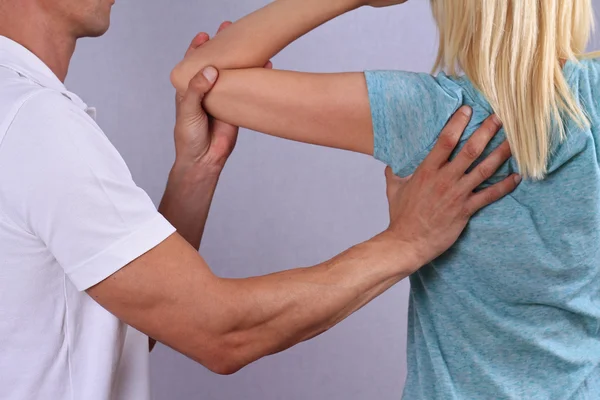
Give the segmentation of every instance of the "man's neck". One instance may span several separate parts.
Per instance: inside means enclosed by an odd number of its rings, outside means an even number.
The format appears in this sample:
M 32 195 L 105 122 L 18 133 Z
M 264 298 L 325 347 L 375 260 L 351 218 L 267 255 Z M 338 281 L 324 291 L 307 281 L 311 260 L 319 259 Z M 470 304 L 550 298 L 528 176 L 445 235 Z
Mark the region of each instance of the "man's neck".
M 61 31 L 58 24 L 53 24 L 46 20 L 38 20 L 42 18 L 36 18 L 37 13 L 33 10 L 26 10 L 20 9 L 17 15 L 12 14 L 13 9 L 6 13 L 2 12 L 7 10 L 0 10 L 4 15 L 0 20 L 0 34 L 11 39 L 25 47 L 43 61 L 63 83 L 66 78 L 70 62 L 76 46 L 76 38 L 69 35 L 67 31 Z

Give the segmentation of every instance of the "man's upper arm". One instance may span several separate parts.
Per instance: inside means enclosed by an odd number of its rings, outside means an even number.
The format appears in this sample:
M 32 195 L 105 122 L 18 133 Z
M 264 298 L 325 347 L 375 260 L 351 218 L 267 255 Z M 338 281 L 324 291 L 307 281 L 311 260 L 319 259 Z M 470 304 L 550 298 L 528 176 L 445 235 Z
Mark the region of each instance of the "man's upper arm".
M 124 322 L 210 367 L 219 364 L 218 335 L 211 335 L 224 313 L 229 298 L 196 250 L 188 244 L 160 214 L 144 191 L 136 186 L 124 161 L 95 123 L 84 112 L 58 93 L 46 92 L 37 96 L 24 105 L 0 146 L 0 207 L 14 224 L 38 239 L 55 259 L 78 289 L 87 291 L 97 302 Z
M 0 147 L 0 206 L 16 225 L 39 239 L 57 261 L 78 289 L 84 290 L 96 284 L 161 242 L 174 232 L 174 228 L 160 215 L 146 193 L 136 186 L 126 165 L 118 153 L 92 119 L 82 110 L 58 92 L 44 91 L 27 101 L 16 116 Z
M 151 337 L 210 368 L 218 371 L 216 364 L 220 358 L 218 335 L 214 327 L 219 325 L 218 319 L 225 314 L 227 300 L 219 286 L 219 279 L 213 274 L 197 251 L 178 234 L 174 234 L 156 247 L 133 261 L 107 279 L 87 290 L 88 294 L 116 317 Z

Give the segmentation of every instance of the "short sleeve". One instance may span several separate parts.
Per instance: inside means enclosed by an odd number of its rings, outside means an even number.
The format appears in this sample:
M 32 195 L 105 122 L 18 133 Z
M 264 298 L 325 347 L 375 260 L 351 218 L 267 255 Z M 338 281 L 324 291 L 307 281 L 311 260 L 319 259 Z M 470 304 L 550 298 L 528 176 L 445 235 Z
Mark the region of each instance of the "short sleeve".
M 367 71 L 365 75 L 368 89 L 374 130 L 374 157 L 392 167 L 395 173 L 403 176 L 411 174 L 431 148 L 450 117 L 463 103 L 462 93 L 459 86 L 451 83 L 447 77 L 435 77 L 428 74 L 397 71 Z M 444 80 L 444 85 L 440 84 L 440 79 Z
M 28 100 L 18 113 L 0 145 L 0 207 L 15 224 L 41 241 L 79 290 L 85 290 L 102 281 L 170 236 L 175 230 L 158 212 L 147 194 L 134 183 L 126 164 L 101 130 L 88 115 L 60 93 L 45 91 Z

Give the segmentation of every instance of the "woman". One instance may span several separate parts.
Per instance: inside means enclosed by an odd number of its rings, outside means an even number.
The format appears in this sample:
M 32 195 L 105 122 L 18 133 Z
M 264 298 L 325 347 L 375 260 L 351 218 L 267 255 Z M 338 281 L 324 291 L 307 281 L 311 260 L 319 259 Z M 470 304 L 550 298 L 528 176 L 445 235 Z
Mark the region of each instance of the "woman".
M 172 80 L 179 92 L 185 90 L 192 76 L 209 64 L 223 70 L 218 83 L 205 100 L 205 106 L 217 119 L 283 138 L 374 155 L 402 175 L 410 174 L 425 156 L 450 115 L 464 104 L 474 110 L 465 141 L 490 113 L 499 115 L 515 158 L 489 180 L 492 184 L 518 170 L 527 179 L 513 195 L 491 206 L 475 217 L 457 246 L 411 277 L 408 343 L 408 374 L 404 395 L 408 399 L 588 399 L 600 397 L 600 117 L 600 62 L 581 59 L 592 27 L 592 0 L 463 0 L 458 8 L 453 0 L 431 0 L 431 6 L 440 31 L 440 49 L 436 67 L 445 70 L 436 76 L 395 71 L 337 74 L 306 74 L 257 68 L 298 37 L 334 17 L 364 5 L 386 6 L 405 2 L 384 0 L 279 0 L 234 24 L 206 45 L 189 55 L 173 72 Z M 501 135 L 495 139 L 496 151 L 507 151 Z

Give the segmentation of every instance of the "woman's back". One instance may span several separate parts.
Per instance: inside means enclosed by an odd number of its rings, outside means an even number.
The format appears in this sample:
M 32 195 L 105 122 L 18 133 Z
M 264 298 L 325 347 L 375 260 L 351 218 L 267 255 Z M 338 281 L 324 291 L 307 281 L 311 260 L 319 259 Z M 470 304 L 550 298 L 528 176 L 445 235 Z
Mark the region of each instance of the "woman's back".
M 486 209 L 474 217 L 459 243 L 443 256 L 411 277 L 411 288 L 409 319 L 408 374 L 404 397 L 408 399 L 587 399 L 600 397 L 600 62 L 589 60 L 577 64 L 569 62 L 565 67 L 565 77 L 591 122 L 591 128 L 582 129 L 572 121 L 566 122 L 567 140 L 555 140 L 546 180 L 523 182 L 514 194 Z M 367 72 L 367 78 L 375 131 L 375 155 L 402 176 L 411 173 L 429 151 L 441 129 L 453 112 L 465 104 L 473 107 L 473 118 L 462 141 L 467 139 L 492 111 L 489 104 L 467 79 L 397 72 Z M 516 163 L 511 160 L 489 182 L 496 182 L 517 170 Z M 487 154 L 505 138 L 501 133 L 494 140 Z

